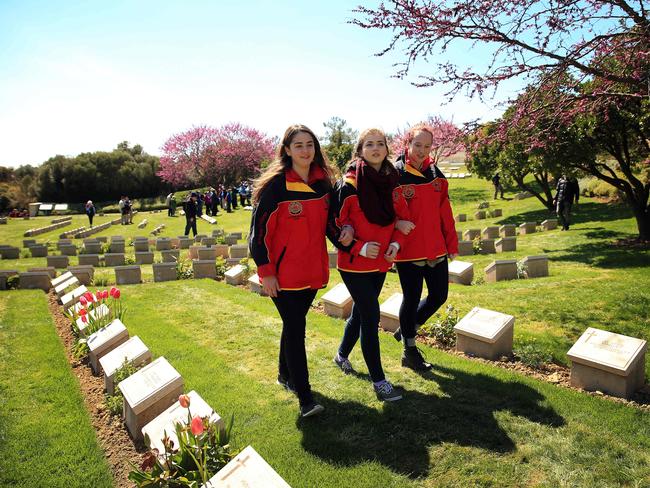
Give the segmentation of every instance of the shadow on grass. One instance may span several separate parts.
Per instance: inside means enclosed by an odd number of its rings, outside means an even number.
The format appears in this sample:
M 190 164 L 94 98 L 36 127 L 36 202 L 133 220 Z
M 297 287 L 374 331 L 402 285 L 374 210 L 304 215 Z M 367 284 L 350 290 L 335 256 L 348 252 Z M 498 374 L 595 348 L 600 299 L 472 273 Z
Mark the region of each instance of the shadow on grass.
M 572 216 L 571 220 L 572 224 L 578 224 L 590 222 L 604 222 L 630 218 L 633 216 L 631 211 L 626 205 L 589 202 L 585 202 L 573 206 Z M 557 218 L 556 213 L 543 208 L 540 203 L 540 208 L 537 210 L 520 213 L 508 216 L 498 222 L 500 224 L 518 224 L 535 221 L 540 223 L 544 220 L 551 218 Z
M 544 398 L 538 391 L 520 383 L 503 381 L 481 374 L 469 374 L 456 369 L 434 366 L 434 370 L 422 376 L 439 384 L 443 396 L 407 390 L 402 401 L 384 404 L 381 412 L 354 401 L 336 401 L 319 395 L 316 399 L 326 407 L 326 414 L 319 418 L 298 420 L 297 424 L 303 435 L 302 444 L 306 451 L 327 462 L 340 465 L 354 465 L 369 461 L 379 462 L 393 471 L 414 478 L 427 476 L 432 460 L 428 457 L 431 445 L 446 443 L 475 447 L 498 453 L 514 452 L 516 446 L 494 417 L 497 411 L 506 411 L 543 425 L 555 427 L 564 425 L 564 419 L 552 409 L 542 405 Z
M 624 247 L 619 247 L 607 242 L 597 241 L 587 243 L 579 244 L 563 249 L 543 249 L 543 252 L 553 261 L 566 261 L 583 263 L 593 266 L 607 269 L 626 268 L 640 268 L 645 267 L 650 268 L 650 253 L 628 249 Z M 625 238 L 628 234 L 614 232 L 602 229 L 595 229 L 585 234 L 589 237 L 596 239 Z
M 490 195 L 488 191 L 484 190 L 476 189 L 458 188 L 451 186 L 449 190 L 449 195 L 452 205 L 459 204 L 470 202 L 476 202 L 487 201 L 490 199 Z

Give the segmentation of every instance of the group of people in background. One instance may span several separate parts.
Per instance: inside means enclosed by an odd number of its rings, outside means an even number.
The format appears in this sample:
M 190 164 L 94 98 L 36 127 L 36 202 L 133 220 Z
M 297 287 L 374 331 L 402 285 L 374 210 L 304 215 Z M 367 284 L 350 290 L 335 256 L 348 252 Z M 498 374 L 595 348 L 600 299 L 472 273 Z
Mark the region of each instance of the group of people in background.
M 378 334 L 379 316 L 379 297 L 388 271 L 395 262 L 404 297 L 400 310 L 400 329 L 394 337 L 403 342 L 402 366 L 418 371 L 425 371 L 431 368 L 415 345 L 416 330 L 448 299 L 448 261 L 457 255 L 457 237 L 448 194 L 447 181 L 429 157 L 433 140 L 432 128 L 420 124 L 410 130 L 400 156 L 395 164 L 391 162 L 386 136 L 380 129 L 362 131 L 344 176 L 337 179 L 335 170 L 328 162 L 314 133 L 304 125 L 293 125 L 285 133 L 274 161 L 256 182 L 253 192 L 253 211 L 249 241 L 251 255 L 256 263 L 264 291 L 272 298 L 283 322 L 279 354 L 278 383 L 298 395 L 301 416 L 309 417 L 325 410 L 314 398 L 310 385 L 305 348 L 306 315 L 318 289 L 326 287 L 329 277 L 329 262 L 325 240 L 326 236 L 338 250 L 337 267 L 354 303 L 333 361 L 344 374 L 354 371 L 349 355 L 358 341 L 377 397 L 384 401 L 398 401 L 403 394 L 388 381 L 382 367 Z M 425 282 L 428 296 L 419 300 Z
M 119 209 L 121 216 L 121 224 L 124 225 L 133 224 L 133 207 L 131 202 L 128 196 L 122 196 L 118 204 Z

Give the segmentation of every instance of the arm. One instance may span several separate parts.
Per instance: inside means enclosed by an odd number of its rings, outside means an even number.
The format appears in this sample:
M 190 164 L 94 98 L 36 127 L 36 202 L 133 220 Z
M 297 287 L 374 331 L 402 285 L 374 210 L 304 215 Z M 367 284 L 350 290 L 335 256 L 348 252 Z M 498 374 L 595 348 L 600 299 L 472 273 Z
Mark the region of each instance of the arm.
M 350 253 L 352 248 L 356 243 L 355 239 L 346 246 L 341 241 L 341 236 L 344 226 L 350 226 L 351 224 L 349 217 L 349 202 L 346 201 L 352 193 L 353 188 L 347 188 L 349 184 L 339 181 L 330 193 L 330 201 L 328 213 L 328 219 L 326 229 L 326 234 L 328 238 L 336 248 Z
M 274 236 L 274 232 L 277 225 L 277 216 L 278 202 L 270 186 L 265 189 L 261 196 L 260 200 L 253 210 L 249 235 L 249 247 L 250 253 L 258 268 L 258 274 L 260 278 L 276 275 L 276 263 L 271 260 L 270 251 L 270 246 Z
M 412 222 L 409 208 L 400 186 L 398 186 L 393 191 L 393 203 L 396 215 L 396 226 L 391 237 L 391 243 L 396 242 L 398 247 L 402 247 L 407 237 L 406 237 L 415 226 Z

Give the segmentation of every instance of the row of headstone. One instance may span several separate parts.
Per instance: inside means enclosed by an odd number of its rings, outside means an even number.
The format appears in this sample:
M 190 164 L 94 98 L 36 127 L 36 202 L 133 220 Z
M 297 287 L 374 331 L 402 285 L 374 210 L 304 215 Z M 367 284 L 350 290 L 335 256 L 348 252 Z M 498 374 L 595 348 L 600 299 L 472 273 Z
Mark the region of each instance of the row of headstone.
M 137 225 L 138 229 L 142 229 L 146 227 L 148 223 L 148 220 L 145 218 Z
M 67 217 L 61 217 L 52 219 L 50 223 L 55 224 L 67 221 L 71 221 L 73 217 L 69 216 L 65 216 Z
M 496 260 L 487 265 L 484 269 L 486 275 L 485 280 L 490 283 L 509 280 L 517 279 L 519 276 L 518 264 L 517 260 L 511 259 L 506 260 Z M 544 277 L 549 276 L 549 272 L 548 257 L 544 255 L 526 256 L 520 261 L 523 277 L 532 278 Z
M 24 236 L 27 237 L 35 236 L 49 232 L 69 225 L 71 224 L 71 220 L 66 220 L 61 222 L 50 224 L 50 225 L 25 231 Z
M 73 237 L 81 233 L 85 230 L 86 230 L 86 226 L 81 226 L 76 228 L 65 231 L 58 236 L 62 239 Z
M 165 224 L 160 224 L 154 228 L 151 232 L 150 234 L 156 236 L 161 233 L 164 229 L 165 228 Z
M 205 220 L 207 222 L 212 225 L 216 224 L 217 223 L 216 219 L 204 213 L 204 214 L 201 215 L 201 219 Z

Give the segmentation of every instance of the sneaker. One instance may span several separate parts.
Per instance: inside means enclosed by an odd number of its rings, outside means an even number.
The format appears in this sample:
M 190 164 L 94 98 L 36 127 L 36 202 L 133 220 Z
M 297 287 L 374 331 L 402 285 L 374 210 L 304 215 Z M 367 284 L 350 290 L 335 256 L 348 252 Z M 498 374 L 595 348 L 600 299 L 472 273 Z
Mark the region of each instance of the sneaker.
M 426 371 L 431 369 L 432 365 L 426 362 L 417 346 L 411 346 L 404 349 L 401 360 L 402 367 L 407 367 L 416 371 Z
M 346 358 L 341 357 L 337 354 L 333 359 L 333 361 L 341 370 L 345 375 L 352 373 L 354 370 L 352 366 L 350 361 Z
M 314 402 L 308 403 L 310 404 L 300 406 L 300 415 L 304 418 L 313 416 L 318 414 L 324 411 L 324 407 L 321 405 Z
M 398 327 L 396 331 L 393 334 L 393 336 L 399 343 L 402 339 L 401 330 L 402 329 Z
M 389 402 L 401 400 L 403 395 L 395 389 L 389 381 L 385 381 L 378 386 L 373 384 L 373 387 L 378 399 L 380 400 Z
M 288 391 L 292 393 L 296 393 L 295 387 L 294 386 L 291 380 L 280 374 L 279 373 L 277 380 L 277 384 L 281 385 L 282 386 Z

